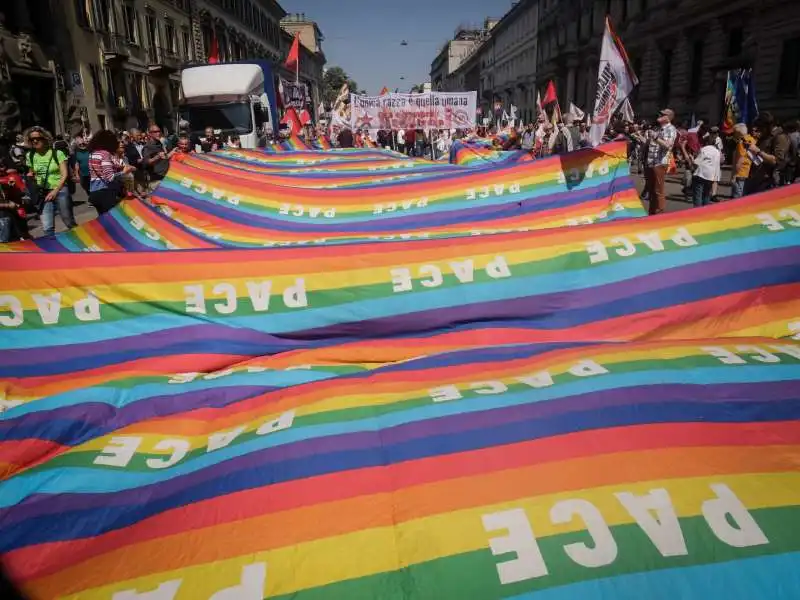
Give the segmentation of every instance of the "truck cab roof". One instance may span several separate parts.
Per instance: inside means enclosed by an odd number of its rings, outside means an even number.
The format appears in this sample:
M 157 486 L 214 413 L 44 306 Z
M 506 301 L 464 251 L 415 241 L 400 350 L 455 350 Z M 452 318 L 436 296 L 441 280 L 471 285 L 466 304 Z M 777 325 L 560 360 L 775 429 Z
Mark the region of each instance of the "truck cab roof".
M 191 67 L 182 71 L 181 78 L 184 100 L 186 104 L 206 103 L 226 103 L 247 101 L 251 95 L 260 96 L 264 90 L 264 74 L 260 66 L 256 64 L 220 64 Z

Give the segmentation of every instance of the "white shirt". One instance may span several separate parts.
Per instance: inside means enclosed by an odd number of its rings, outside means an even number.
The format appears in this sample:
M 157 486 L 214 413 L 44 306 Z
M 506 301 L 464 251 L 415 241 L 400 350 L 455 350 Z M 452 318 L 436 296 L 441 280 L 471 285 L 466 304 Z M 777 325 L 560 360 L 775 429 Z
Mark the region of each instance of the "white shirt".
M 397 133 L 397 143 L 400 144 L 404 144 L 405 142 L 405 134 L 404 130 L 400 129 Z
M 715 146 L 705 145 L 701 149 L 694 161 L 696 167 L 694 175 L 707 181 L 719 182 L 721 178 L 721 153 Z

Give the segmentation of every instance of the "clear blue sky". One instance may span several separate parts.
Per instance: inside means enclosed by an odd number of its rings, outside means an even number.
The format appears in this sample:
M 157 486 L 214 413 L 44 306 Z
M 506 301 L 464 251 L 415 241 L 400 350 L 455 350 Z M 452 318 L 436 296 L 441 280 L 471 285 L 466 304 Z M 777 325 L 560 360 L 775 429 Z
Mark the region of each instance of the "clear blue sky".
M 307 18 L 317 22 L 325 37 L 323 47 L 327 60 L 327 67 L 340 66 L 364 89 L 376 95 L 384 85 L 393 90 L 398 87 L 405 92 L 414 84 L 428 81 L 431 62 L 446 40 L 451 39 L 458 24 L 480 25 L 487 16 L 499 18 L 511 8 L 511 0 L 278 0 L 288 13 L 305 13 Z M 408 41 L 408 46 L 399 45 L 403 39 Z

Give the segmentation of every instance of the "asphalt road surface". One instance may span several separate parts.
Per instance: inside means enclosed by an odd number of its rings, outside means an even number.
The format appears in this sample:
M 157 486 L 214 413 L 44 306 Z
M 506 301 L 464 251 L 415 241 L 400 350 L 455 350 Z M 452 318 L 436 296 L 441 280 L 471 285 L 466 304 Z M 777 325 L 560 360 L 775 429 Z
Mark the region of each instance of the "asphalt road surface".
M 680 175 L 671 175 L 666 177 L 667 212 L 672 212 L 692 208 L 691 199 L 684 198 Z M 88 203 L 86 194 L 78 185 L 78 190 L 73 197 L 75 218 L 79 225 L 95 218 L 98 214 Z M 39 238 L 42 234 L 41 227 L 38 219 L 34 219 L 29 222 L 32 235 Z M 730 183 L 720 183 L 718 193 L 720 198 L 725 199 L 730 198 Z M 632 173 L 640 194 L 644 186 L 644 178 L 636 173 Z M 65 231 L 64 223 L 56 216 L 56 232 Z M 723 166 L 723 181 L 728 182 L 730 172 Z

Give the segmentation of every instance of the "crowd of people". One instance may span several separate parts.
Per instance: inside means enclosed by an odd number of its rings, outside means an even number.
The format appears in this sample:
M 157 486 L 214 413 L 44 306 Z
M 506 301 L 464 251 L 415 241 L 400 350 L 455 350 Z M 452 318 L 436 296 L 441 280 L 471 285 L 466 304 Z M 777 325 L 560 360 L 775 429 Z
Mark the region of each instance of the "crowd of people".
M 29 239 L 27 217 L 38 214 L 44 236 L 54 236 L 57 215 L 67 229 L 74 227 L 73 196 L 79 185 L 99 215 L 108 211 L 127 195 L 146 195 L 167 173 L 170 159 L 177 155 L 242 147 L 237 135 L 223 137 L 210 126 L 201 135 L 191 134 L 188 122 L 181 121 L 177 132 L 169 134 L 153 123 L 145 130 L 84 132 L 73 138 L 55 136 L 38 125 L 11 140 L 0 140 L 0 242 Z M 630 166 L 644 175 L 643 200 L 649 201 L 649 214 L 659 214 L 666 209 L 666 175 L 681 172 L 685 197 L 697 208 L 717 200 L 723 164 L 730 164 L 731 197 L 736 198 L 793 182 L 800 177 L 800 124 L 796 119 L 780 124 L 769 113 L 763 111 L 749 127 L 743 123 L 736 124 L 726 136 L 719 128 L 699 122 L 694 128 L 685 123 L 676 127 L 674 111 L 666 107 L 652 123 L 613 120 L 603 140 L 627 140 Z M 542 158 L 591 146 L 589 124 L 567 113 L 553 124 L 543 113 L 536 122 L 514 127 L 502 122 L 499 129 L 481 127 L 471 130 L 429 130 L 416 129 L 371 131 L 343 129 L 334 131 L 330 141 L 336 147 L 384 147 L 415 157 L 435 159 L 447 158 L 454 140 L 478 137 L 488 139 L 496 150 L 522 150 Z M 308 140 L 324 134 L 323 129 L 305 126 L 299 136 Z
M 107 212 L 127 195 L 145 195 L 167 174 L 170 159 L 176 155 L 240 147 L 239 136 L 231 135 L 224 140 L 211 128 L 207 128 L 202 136 L 189 134 L 189 123 L 182 121 L 178 132 L 170 135 L 153 122 L 144 132 L 136 128 L 125 131 L 102 130 L 94 133 L 83 131 L 73 138 L 66 136 L 54 136 L 44 128 L 35 126 L 11 139 L 0 140 L 0 243 L 29 239 L 28 216 L 39 216 L 43 235 L 49 237 L 55 235 L 57 215 L 66 229 L 76 227 L 73 198 L 79 185 L 87 195 L 89 202 L 100 215 Z

